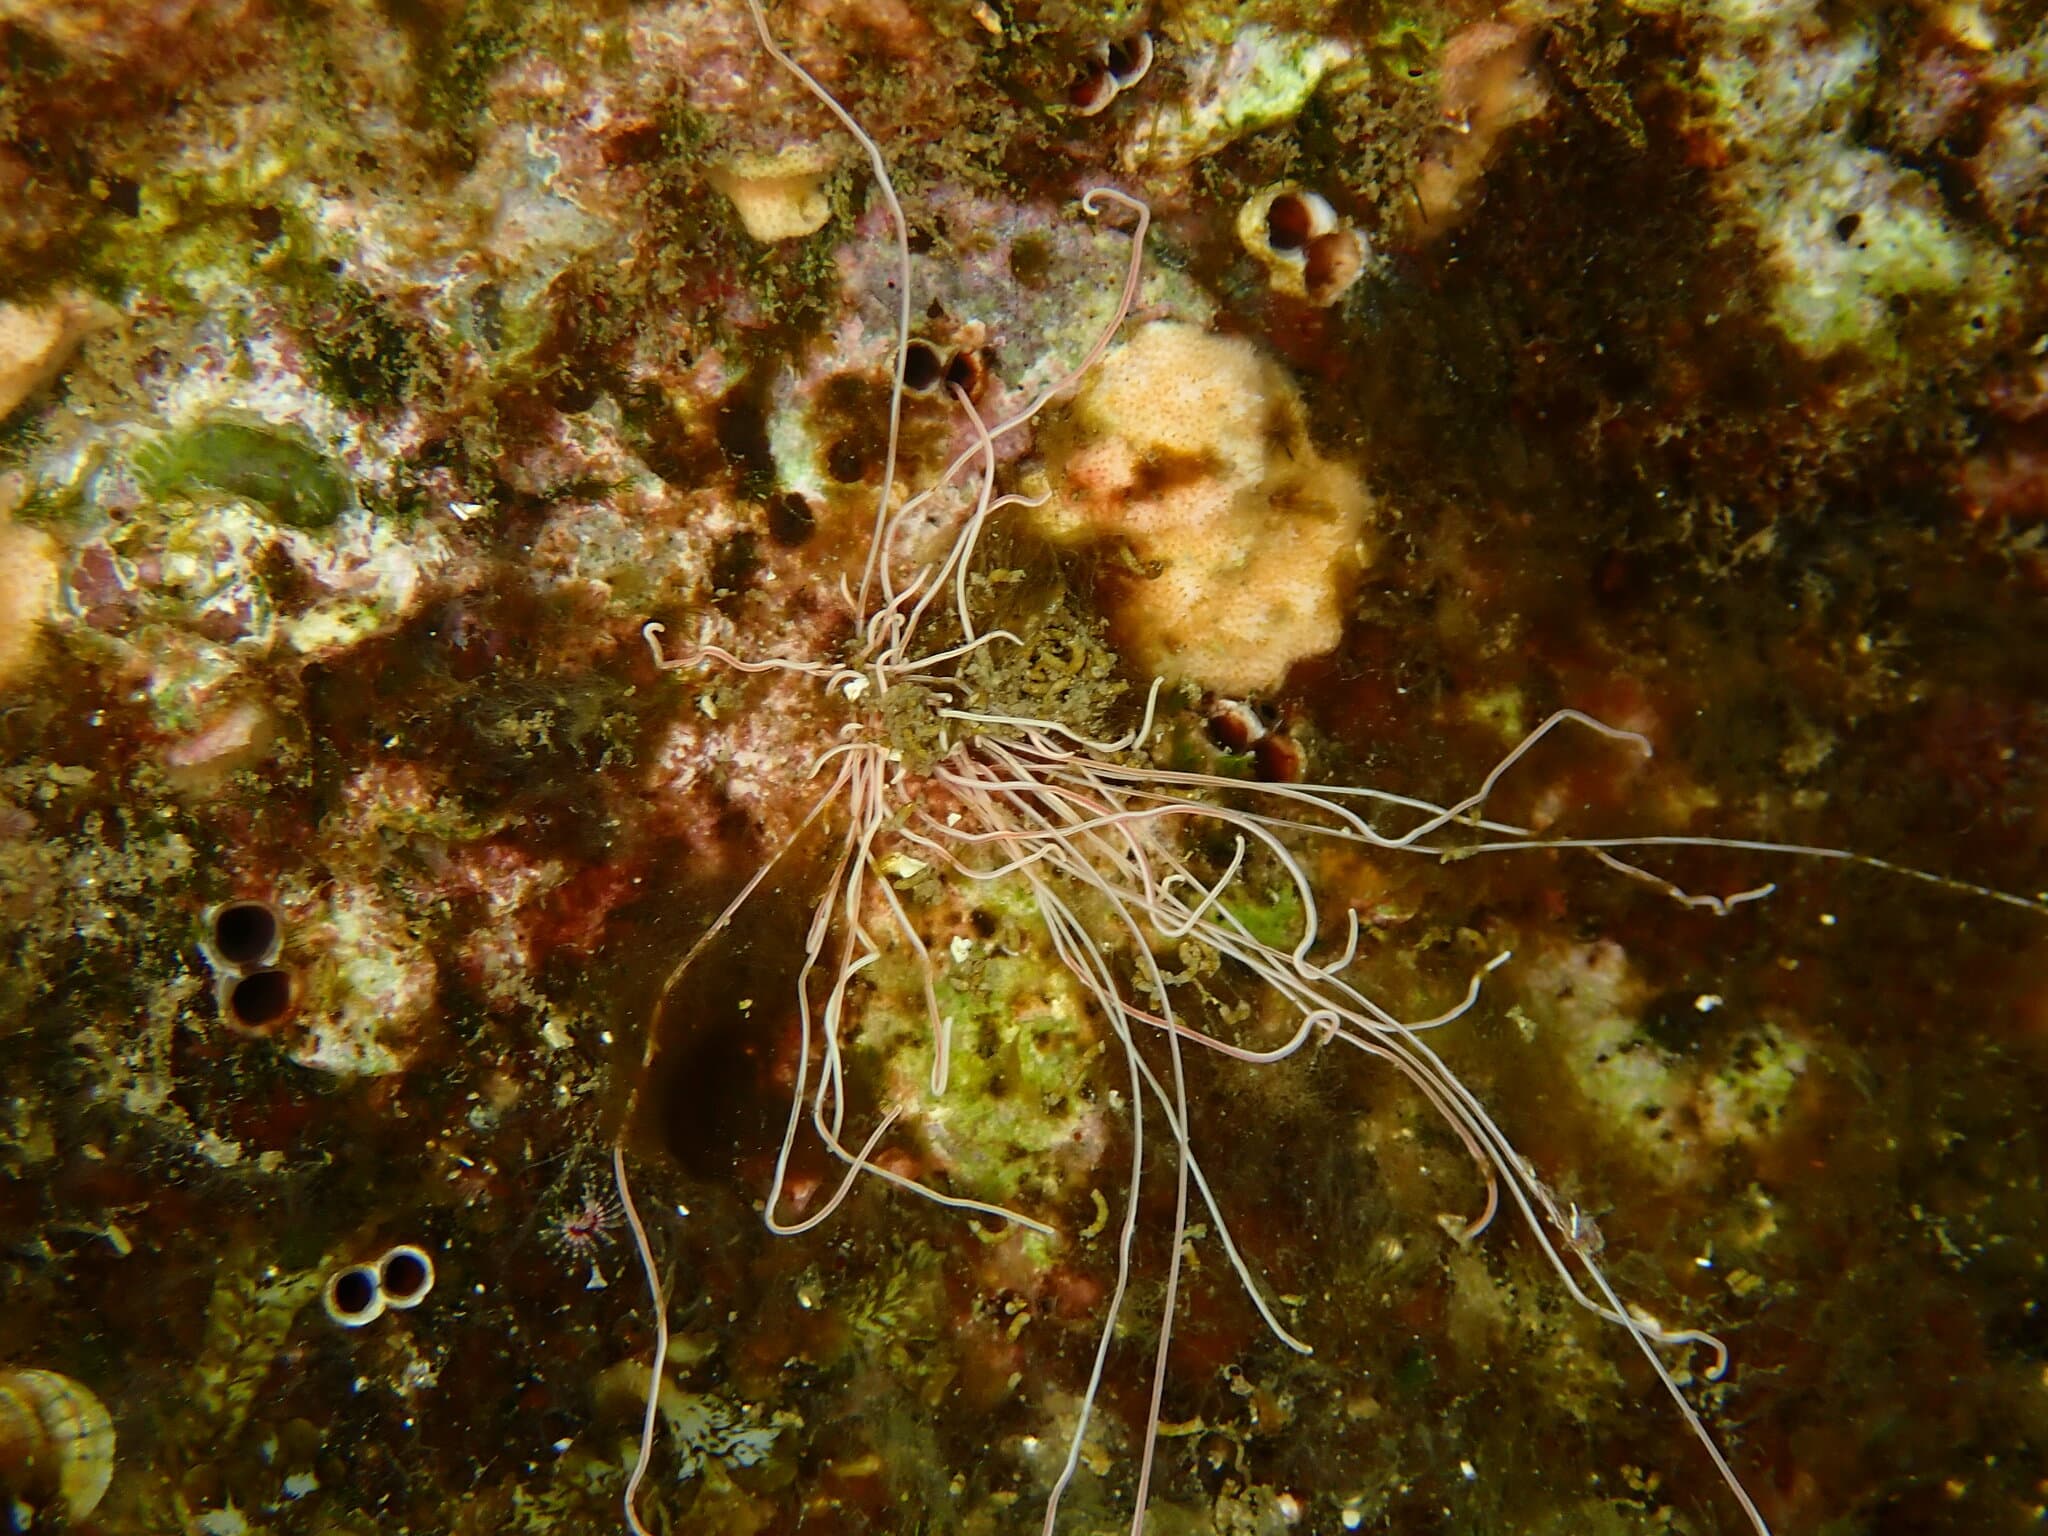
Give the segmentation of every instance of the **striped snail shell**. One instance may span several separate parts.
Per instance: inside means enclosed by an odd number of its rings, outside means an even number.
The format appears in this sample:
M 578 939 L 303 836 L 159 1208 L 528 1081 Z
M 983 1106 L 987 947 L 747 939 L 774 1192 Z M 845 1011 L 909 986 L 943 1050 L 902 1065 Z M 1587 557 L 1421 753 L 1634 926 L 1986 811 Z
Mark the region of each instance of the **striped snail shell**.
M 80 1521 L 97 1506 L 111 1481 L 116 1437 L 110 1416 L 96 1394 L 63 1373 L 36 1369 L 0 1369 L 0 1501 L 38 1511 L 53 1509 L 70 1521 Z

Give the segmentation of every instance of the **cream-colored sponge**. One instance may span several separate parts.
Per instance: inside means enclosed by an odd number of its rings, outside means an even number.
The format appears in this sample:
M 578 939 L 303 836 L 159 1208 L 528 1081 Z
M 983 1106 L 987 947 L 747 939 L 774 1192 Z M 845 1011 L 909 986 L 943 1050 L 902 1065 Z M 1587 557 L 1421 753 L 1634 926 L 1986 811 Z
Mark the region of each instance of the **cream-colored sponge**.
M 25 674 L 35 655 L 38 636 L 52 599 L 59 573 L 54 542 L 39 529 L 13 524 L 0 512 L 0 693 Z
M 0 303 L 0 418 L 8 415 L 59 372 L 84 337 L 114 321 L 114 312 L 97 300 L 74 294 L 59 294 L 34 305 L 12 302 Z
M 1369 498 L 1351 468 L 1322 456 L 1310 439 L 1301 396 L 1284 370 L 1250 343 L 1177 322 L 1154 322 L 1111 353 L 1077 399 L 1067 425 L 1048 440 L 1057 493 L 1034 517 L 1041 532 L 1070 546 L 1122 540 L 1136 564 L 1116 609 L 1119 637 L 1130 659 L 1162 676 L 1231 694 L 1277 688 L 1294 662 L 1332 650 L 1343 634 L 1343 599 L 1364 558 Z
M 775 155 L 741 156 L 710 172 L 711 184 L 731 201 L 745 229 L 755 240 L 770 243 L 812 235 L 830 219 L 831 206 L 822 189 L 836 161 L 836 155 L 822 146 L 801 145 L 788 148 Z

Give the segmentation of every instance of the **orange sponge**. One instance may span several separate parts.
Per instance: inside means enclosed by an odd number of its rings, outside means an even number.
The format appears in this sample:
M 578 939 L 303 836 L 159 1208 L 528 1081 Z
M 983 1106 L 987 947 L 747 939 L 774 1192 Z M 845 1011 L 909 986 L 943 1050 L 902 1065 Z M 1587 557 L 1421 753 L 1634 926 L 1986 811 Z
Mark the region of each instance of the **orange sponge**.
M 1182 322 L 1154 322 L 1111 353 L 1077 399 L 1067 426 L 1049 441 L 1057 494 L 1034 515 L 1041 532 L 1070 546 L 1122 540 L 1141 569 L 1117 606 L 1120 640 L 1134 661 L 1162 676 L 1233 694 L 1277 687 L 1294 661 L 1329 651 L 1342 635 L 1344 593 L 1365 559 L 1370 500 L 1353 470 L 1320 454 L 1310 439 L 1301 396 L 1282 367 L 1242 339 L 1217 336 Z

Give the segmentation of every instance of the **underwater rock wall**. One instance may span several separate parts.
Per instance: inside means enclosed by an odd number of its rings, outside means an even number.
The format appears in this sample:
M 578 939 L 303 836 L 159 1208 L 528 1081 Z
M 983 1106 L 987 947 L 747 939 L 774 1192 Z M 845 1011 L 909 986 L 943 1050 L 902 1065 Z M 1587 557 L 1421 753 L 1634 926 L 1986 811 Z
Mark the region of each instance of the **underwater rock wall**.
M 668 1075 L 631 1134 L 675 1327 L 645 1510 L 688 1531 L 1036 1530 L 1075 1425 L 1113 1280 L 1134 1112 L 1123 1070 L 1028 904 L 901 867 L 892 886 L 959 969 L 943 999 L 974 1062 L 936 1097 L 917 969 L 902 950 L 867 978 L 848 1066 L 862 1113 L 911 1104 L 886 1167 L 1031 1208 L 1058 1236 L 1008 1234 L 869 1181 L 816 1233 L 776 1239 L 759 1222 L 794 1077 L 796 969 L 831 838 L 806 817 L 847 714 L 809 679 L 656 669 L 640 627 L 740 654 L 840 658 L 890 448 L 896 237 L 861 147 L 766 55 L 739 0 L 0 0 L 0 1367 L 62 1373 L 112 1416 L 115 1467 L 90 1527 L 109 1532 L 615 1531 L 653 1336 L 606 1162 L 652 1034 Z M 1310 780 L 1451 803 L 1555 708 L 1579 708 L 1656 748 L 1557 738 L 1517 768 L 1487 812 L 1552 835 L 1700 835 L 1845 849 L 2024 896 L 2048 890 L 2047 24 L 2032 5 L 1835 6 L 1791 0 L 1584 3 L 801 0 L 768 22 L 880 146 L 907 216 L 914 336 L 936 376 L 905 396 L 894 475 L 914 493 L 1000 421 L 1075 368 L 1115 313 L 1131 226 L 1080 207 L 1097 185 L 1144 199 L 1154 216 L 1133 313 L 1093 377 L 988 449 L 991 485 L 1044 506 L 991 529 L 988 600 L 1062 617 L 1062 667 L 1117 729 L 1166 673 L 1150 764 L 1247 782 Z M 1439 1014 L 1500 951 L 1476 1011 L 1429 1037 L 1566 1203 L 1631 1300 L 1727 1338 L 1736 1369 L 1671 1357 L 1775 1530 L 1976 1533 L 2039 1522 L 2048 1431 L 2039 1104 L 2048 1099 L 2048 928 L 2032 913 L 1864 866 L 1722 849 L 1650 861 L 1689 890 L 1775 892 L 1718 916 L 1581 856 L 1401 860 L 1346 845 L 1303 855 L 1329 913 L 1359 913 L 1358 984 L 1402 1018 Z M 1525 1236 L 1460 1237 L 1485 1192 L 1457 1138 L 1395 1073 L 1314 1049 L 1265 1070 L 1197 1057 L 1190 1114 L 1233 1234 L 1315 1355 L 1284 1350 L 1248 1304 L 1211 1227 L 1189 1235 L 1148 1530 L 1747 1530 L 1628 1338 L 1570 1309 Z M 1061 1529 L 1127 1526 L 1174 1213 L 1169 1158 L 1141 1197 L 1133 1290 Z M 1268 1051 L 1291 1023 L 1213 954 L 1159 943 L 1175 985 Z M 1312 190 L 1343 240 L 1343 280 L 1275 281 L 1277 187 Z M 661 983 L 744 880 L 787 849 L 756 902 L 672 995 Z M 1145 370 L 1199 399 L 1226 454 L 1166 440 Z M 1281 883 L 1231 893 L 1232 921 L 1290 942 L 1301 906 Z M 216 919 L 238 901 L 275 914 L 276 952 L 229 959 Z M 402 1307 L 354 1292 L 412 1246 L 433 1264 Z M 906 520 L 906 559 L 946 546 L 972 490 Z M 1206 547 L 1157 509 L 1198 481 L 1224 509 Z M 791 1189 L 819 1203 L 839 1168 L 811 1147 Z M 909 758 L 932 749 L 923 716 L 892 723 Z M 60 1518 L 46 1477 L 11 1497 Z M 1111 443 L 1130 474 L 1083 474 Z

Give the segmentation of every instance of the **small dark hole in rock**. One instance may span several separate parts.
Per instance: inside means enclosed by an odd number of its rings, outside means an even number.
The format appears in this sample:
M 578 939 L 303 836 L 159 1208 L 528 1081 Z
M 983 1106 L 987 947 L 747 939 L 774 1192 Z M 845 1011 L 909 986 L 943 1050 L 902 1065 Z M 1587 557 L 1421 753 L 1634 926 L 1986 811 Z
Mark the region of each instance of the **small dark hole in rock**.
M 1269 207 L 1266 219 L 1268 243 L 1276 251 L 1289 252 L 1301 250 L 1309 241 L 1313 224 L 1310 207 L 1304 199 L 1291 193 L 1276 197 Z
M 1255 737 L 1252 720 L 1247 718 L 1248 712 L 1220 711 L 1209 716 L 1206 725 L 1210 740 L 1219 748 L 1225 751 L 1242 754 L 1251 750 Z
M 293 989 L 290 975 L 283 970 L 268 969 L 255 972 L 237 981 L 229 993 L 229 1006 L 235 1021 L 248 1028 L 258 1029 L 279 1023 L 291 1010 Z
M 1120 87 L 1132 85 L 1149 67 L 1151 50 L 1149 39 L 1142 34 L 1136 38 L 1114 42 L 1107 46 L 1106 66 L 1111 76 Z
M 979 351 L 967 350 L 956 354 L 948 363 L 945 370 L 945 380 L 948 386 L 958 389 L 972 398 L 978 394 L 986 375 L 986 368 Z
M 784 492 L 771 499 L 767 508 L 767 519 L 770 536 L 780 546 L 794 549 L 808 543 L 816 530 L 816 515 L 806 499 L 797 492 Z
M 382 1266 L 381 1281 L 386 1295 L 395 1300 L 409 1300 L 424 1288 L 427 1278 L 427 1267 L 417 1255 L 407 1252 L 400 1252 L 389 1257 Z
M 904 381 L 906 389 L 921 393 L 929 391 L 936 386 L 945 372 L 946 366 L 939 354 L 931 345 L 920 340 L 912 340 L 906 348 L 904 360 Z
M 601 392 L 595 385 L 571 376 L 564 376 L 556 381 L 553 392 L 553 402 L 557 410 L 566 415 L 576 415 L 588 411 L 600 398 Z
M 255 901 L 236 901 L 223 906 L 215 915 L 212 934 L 214 949 L 221 959 L 232 965 L 241 966 L 256 964 L 268 959 L 275 950 L 280 930 L 278 917 L 266 904 Z
M 865 477 L 868 467 L 868 459 L 861 442 L 852 436 L 837 439 L 828 446 L 826 457 L 828 473 L 837 481 L 843 484 L 857 483 Z
M 375 1280 L 366 1269 L 356 1268 L 344 1272 L 335 1279 L 331 1293 L 335 1307 L 345 1315 L 356 1316 L 369 1310 L 375 1300 Z

